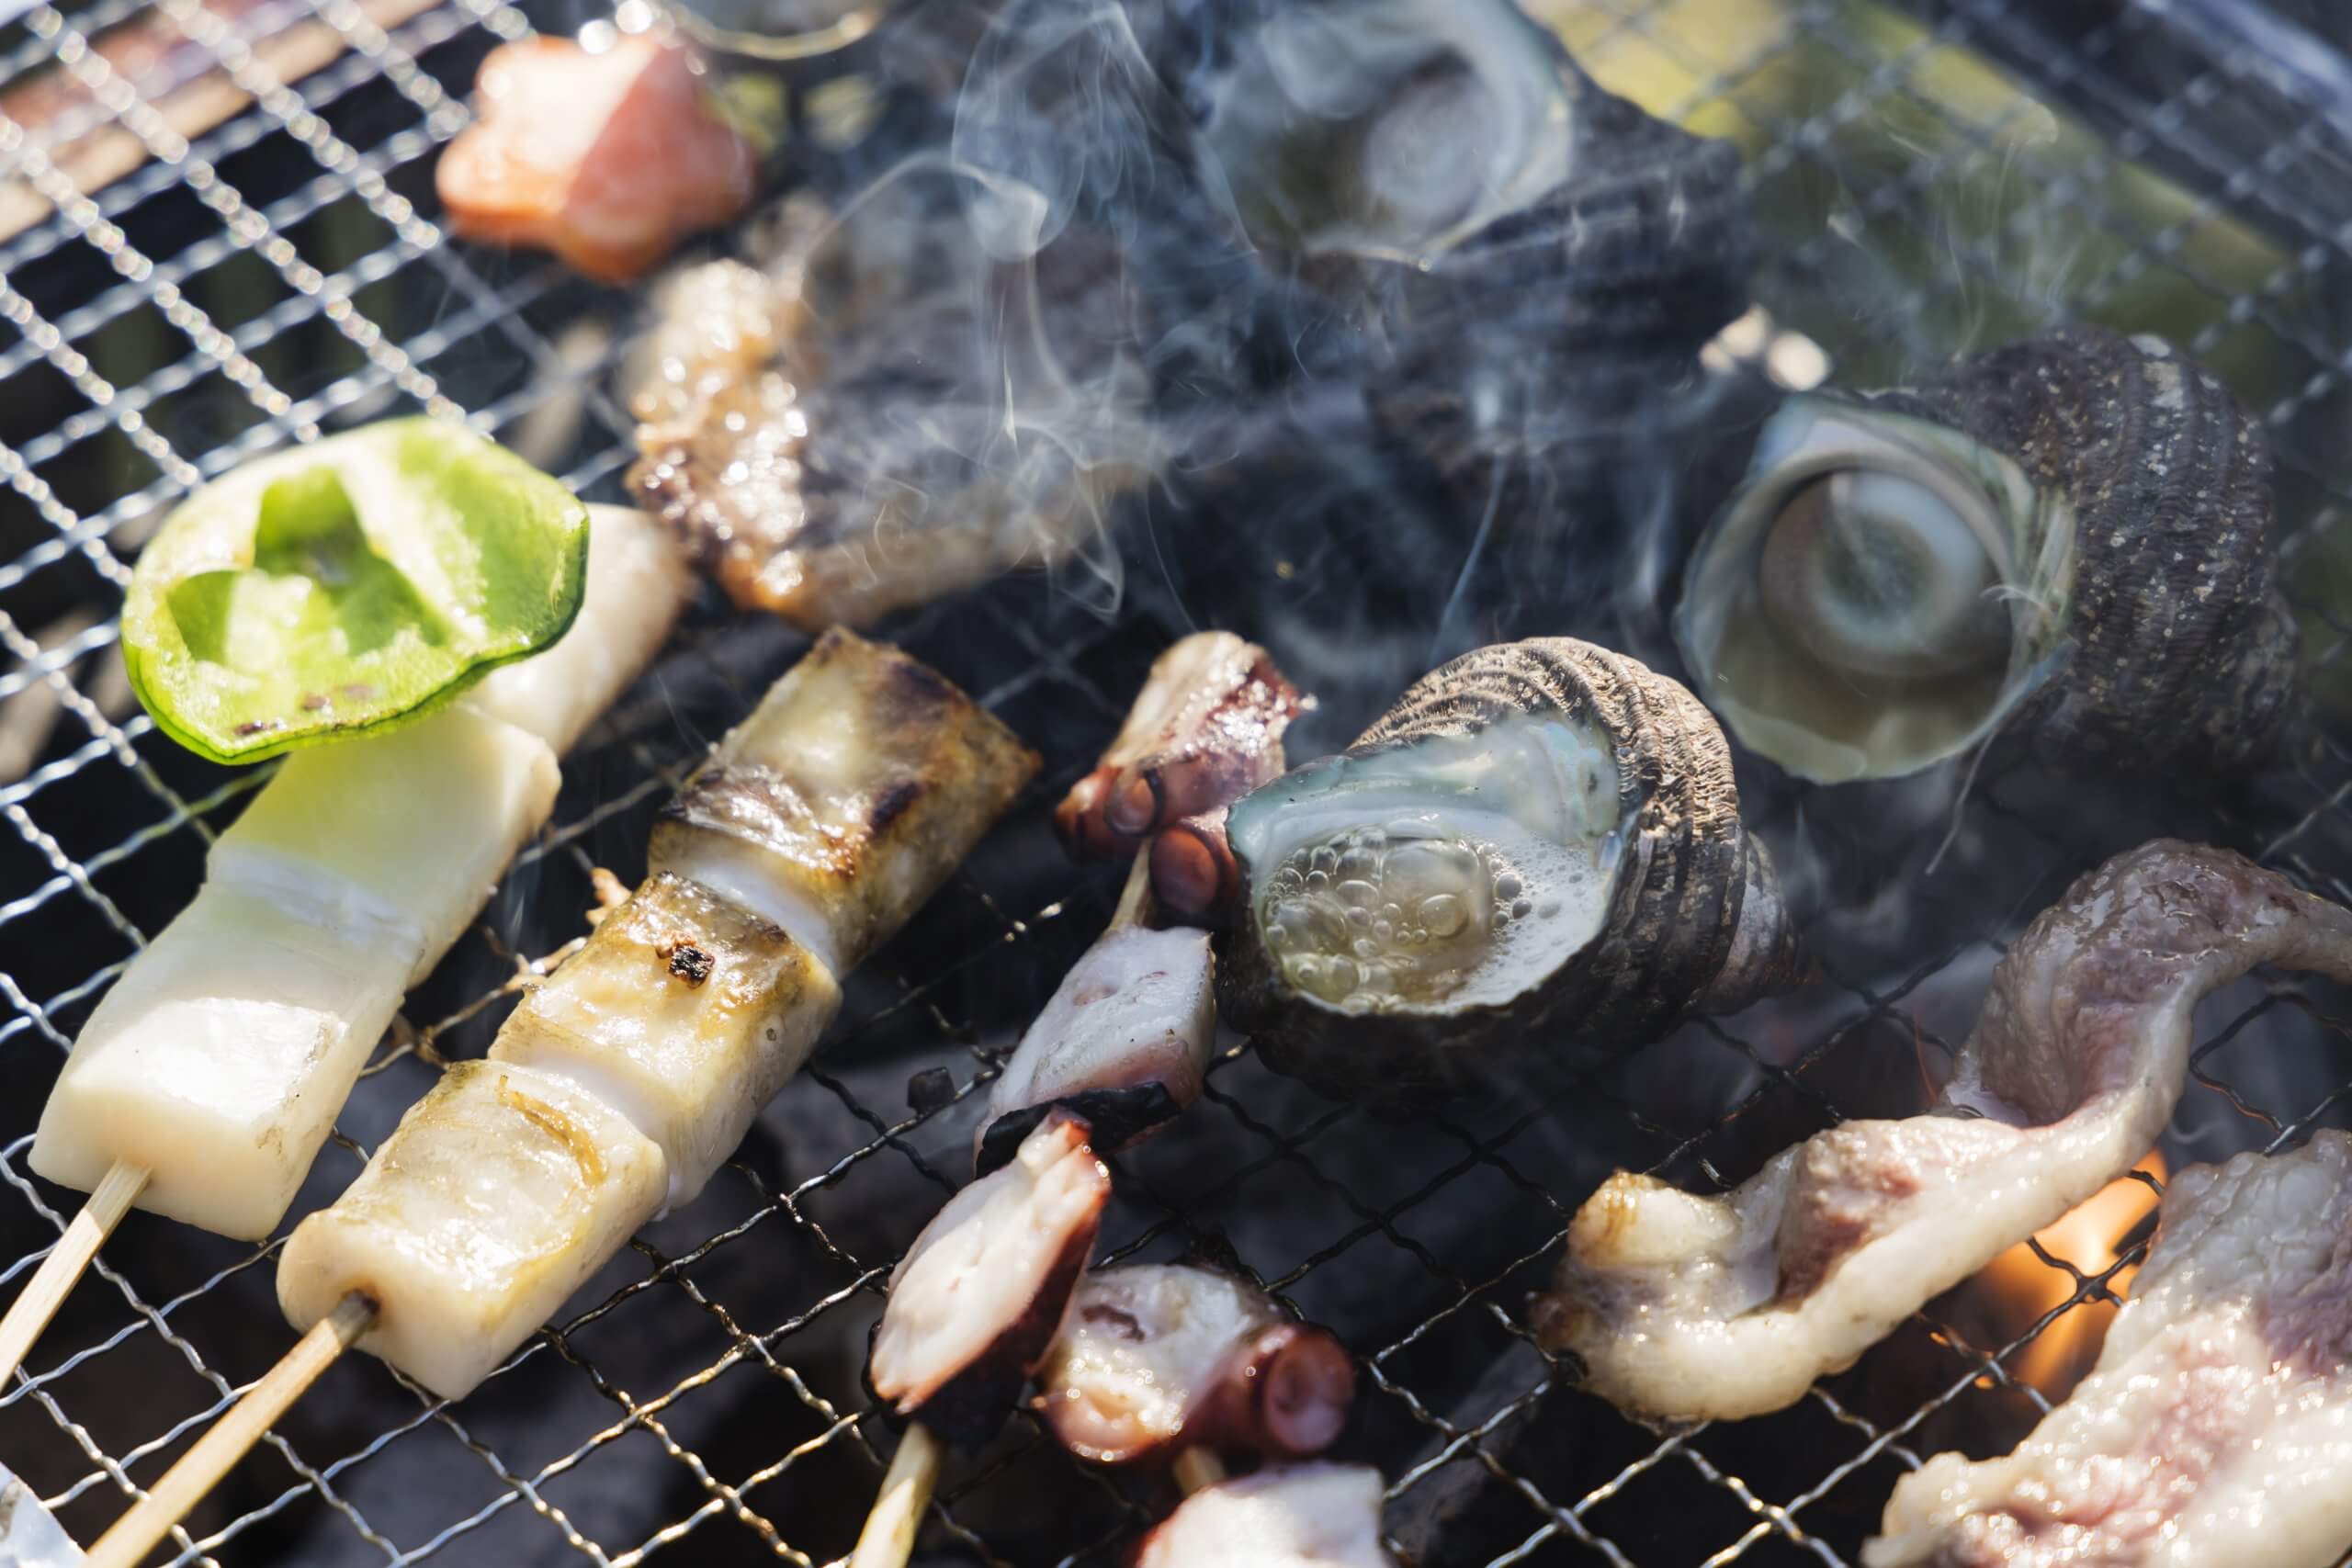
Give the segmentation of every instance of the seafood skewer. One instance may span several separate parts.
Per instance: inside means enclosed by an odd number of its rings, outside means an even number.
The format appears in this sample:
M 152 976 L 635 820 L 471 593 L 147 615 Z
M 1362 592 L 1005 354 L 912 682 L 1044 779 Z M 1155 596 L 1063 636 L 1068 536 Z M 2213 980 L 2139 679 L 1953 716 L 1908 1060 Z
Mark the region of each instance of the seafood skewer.
M 29 1162 L 37 1173 L 93 1195 L 0 1325 L 0 1381 L 11 1373 L 89 1258 L 132 1204 L 238 1239 L 260 1240 L 278 1224 L 404 992 L 431 971 L 481 906 L 514 852 L 547 821 L 558 789 L 557 759 L 651 659 L 690 592 L 687 576 L 655 525 L 629 508 L 596 507 L 584 600 L 571 632 L 545 654 L 493 671 L 450 709 L 401 732 L 294 753 L 211 849 L 204 887 L 116 982 L 82 1032 L 44 1108 Z
M 2343 1420 L 2349 1387 L 2342 1354 L 2352 1268 L 2352 1135 L 2322 1130 L 2304 1149 L 2275 1156 L 2242 1154 L 2221 1167 L 2194 1167 L 2175 1176 L 2164 1197 L 2159 1231 L 2090 1375 L 2009 1454 L 1978 1462 L 1947 1452 L 1896 1483 L 1879 1536 L 1863 1549 L 1867 1568 L 2055 1568 L 2060 1563 L 2233 1568 L 2326 1568 L 2352 1543 L 2352 1448 Z
M 1850 1121 L 1783 1153 L 1738 1190 L 1704 1199 L 1632 1172 L 1613 1175 L 1576 1213 L 1553 1292 L 1537 1303 L 1537 1327 L 1548 1348 L 1573 1351 L 1587 1366 L 1587 1387 L 1626 1410 L 1668 1419 L 1734 1418 L 1773 1412 L 1799 1399 L 1816 1378 L 1843 1369 L 1928 1301 L 2126 1173 L 2165 1128 L 2184 1087 L 2196 1003 L 2262 964 L 2352 981 L 2352 914 L 2226 851 L 2161 840 L 2109 860 L 2037 918 L 1996 968 L 1983 1012 L 1935 1109 L 1902 1121 Z
M 1268 1467 L 1241 1479 L 1219 1480 L 1197 1490 L 1144 1540 L 1134 1560 L 1136 1568 L 1206 1568 L 1244 1562 L 1255 1568 L 1396 1568 L 1379 1535 L 1384 1487 L 1379 1472 L 1367 1467 L 1321 1462 Z
M 504 1023 L 487 1059 L 458 1064 L 411 1110 L 345 1194 L 297 1226 L 279 1260 L 278 1298 L 318 1371 L 355 1342 L 446 1399 L 464 1397 L 664 1206 L 691 1201 L 747 1128 L 762 1102 L 796 1072 L 839 1008 L 839 980 L 929 898 L 1032 775 L 1037 761 L 1007 729 L 934 671 L 897 651 L 836 630 L 821 639 L 687 780 L 654 830 L 648 879 Z M 92 1554 L 100 1568 L 134 1563 L 176 1516 L 141 1508 L 117 1524 Z M 216 1480 L 241 1449 L 203 1443 L 163 1483 L 183 1506 Z M 285 1403 L 300 1391 L 265 1381 Z

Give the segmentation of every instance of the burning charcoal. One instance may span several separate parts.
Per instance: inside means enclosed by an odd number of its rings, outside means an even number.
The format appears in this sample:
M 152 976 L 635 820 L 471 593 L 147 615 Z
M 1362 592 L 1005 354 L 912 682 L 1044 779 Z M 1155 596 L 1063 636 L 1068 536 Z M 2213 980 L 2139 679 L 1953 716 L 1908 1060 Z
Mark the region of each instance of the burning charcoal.
M 953 1443 L 985 1442 L 1012 1407 L 1021 1386 L 1046 1354 L 1089 1256 L 1110 1190 L 1108 1174 L 1091 1148 L 1084 1122 L 1057 1112 L 1028 1137 L 1010 1164 L 957 1192 L 924 1229 L 892 1275 L 888 1305 L 875 1336 L 868 1369 L 874 1393 Z
M 1098 854 L 1128 852 L 1170 822 L 1220 807 L 1280 774 L 1283 768 L 1283 737 L 1293 718 L 1312 704 L 1292 686 L 1264 650 L 1228 632 L 1202 632 L 1181 639 L 1159 657 L 1119 732 L 1092 772 L 1075 784 L 1056 811 L 1057 824 L 1075 852 Z
M 2274 580 L 2269 457 L 2261 424 L 2240 411 L 2212 375 L 2161 342 L 2075 326 L 1979 355 L 1910 388 L 1854 397 L 1794 397 L 1765 425 L 1747 479 L 1701 542 L 1690 564 L 1676 634 L 1702 695 L 1744 743 L 1802 777 L 1826 782 L 1903 775 L 1973 749 L 2002 729 L 2024 737 L 2063 764 L 2236 770 L 2274 749 L 2297 710 L 2294 626 Z
M 1577 1213 L 1553 1294 L 1539 1299 L 1535 1318 L 1544 1343 L 1584 1360 L 1589 1389 L 1632 1412 L 1668 1419 L 1734 1418 L 1773 1412 L 1799 1399 L 1815 1378 L 1845 1368 L 1927 1302 L 2124 1174 L 2165 1129 L 2184 1087 L 2196 1002 L 2262 964 L 2352 981 L 2352 914 L 2228 852 L 2161 840 L 2108 861 L 2038 917 L 1997 967 L 1980 1019 L 1935 1110 L 1901 1121 L 1849 1121 L 1781 1155 L 1738 1190 L 1704 1198 L 1627 1171 L 1612 1176 Z
M 1380 1529 L 1384 1487 L 1379 1472 L 1364 1467 L 1314 1463 L 1264 1469 L 1240 1479 L 1224 1481 L 1195 1493 L 1143 1540 L 1134 1560 L 1135 1568 L 1202 1568 L 1245 1563 L 1250 1568 L 1395 1568 L 1395 1561 L 1382 1544 Z
M 1329 1091 L 1427 1082 L 1488 1065 L 1516 1042 L 1571 1032 L 1621 1046 L 1648 1042 L 1693 1006 L 1727 1011 L 1794 981 L 1796 943 L 1765 848 L 1742 829 L 1726 741 L 1686 691 L 1633 661 L 1576 640 L 1554 638 L 1488 647 L 1453 661 L 1419 682 L 1344 754 L 1303 766 L 1235 805 L 1227 820 L 1244 904 L 1220 965 L 1220 998 L 1228 1021 L 1252 1032 L 1280 1065 Z
M 1066 1449 L 1083 1459 L 1114 1465 L 1148 1458 L 1172 1459 L 1182 1447 L 1239 1447 L 1282 1461 L 1312 1458 L 1331 1446 L 1345 1426 L 1354 1393 L 1354 1368 L 1344 1348 L 1329 1333 L 1289 1321 L 1265 1294 L 1229 1274 L 1189 1265 L 1137 1265 L 1089 1275 L 1075 1291 L 1063 1328 L 1039 1373 L 1038 1409 Z
M 2343 1427 L 2348 1388 L 2342 1350 L 2352 1284 L 2352 1136 L 2323 1130 L 2305 1149 L 2272 1157 L 2251 1154 L 2180 1172 L 2164 1196 L 2160 1231 L 2092 1374 L 2011 1453 L 1979 1462 L 1946 1452 L 1896 1483 L 1878 1538 L 1862 1551 L 1868 1568 L 1985 1565 L 2242 1563 L 2271 1568 L 2327 1568 L 2352 1544 L 2352 1449 Z

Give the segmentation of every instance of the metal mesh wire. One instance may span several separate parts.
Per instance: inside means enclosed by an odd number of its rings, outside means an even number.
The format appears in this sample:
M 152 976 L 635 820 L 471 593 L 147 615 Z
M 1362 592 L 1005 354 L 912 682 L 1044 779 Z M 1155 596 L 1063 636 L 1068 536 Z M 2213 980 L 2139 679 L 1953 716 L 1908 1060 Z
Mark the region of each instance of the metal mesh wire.
M 261 778 L 205 768 L 162 739 L 128 700 L 113 648 L 126 557 L 175 498 L 253 453 L 386 412 L 457 409 L 591 493 L 610 493 L 630 454 L 628 422 L 605 391 L 636 315 L 548 264 L 445 243 L 429 193 L 434 152 L 467 122 L 466 87 L 492 43 L 581 17 L 470 0 L 396 15 L 348 0 L 306 0 L 225 23 L 191 0 L 155 0 L 194 51 L 184 72 L 223 71 L 252 103 L 192 141 L 90 47 L 132 0 L 36 6 L 0 35 L 0 79 L 62 69 L 95 101 L 81 125 L 0 123 L 0 170 L 55 209 L 0 248 L 1 547 L 0 803 L 0 1292 L 24 1279 L 71 1210 L 24 1167 L 41 1093 L 95 998 L 196 885 L 204 847 Z M 1612 1163 L 1724 1184 L 1815 1126 L 1915 1104 L 1918 1056 L 1958 1036 L 2004 938 L 2123 835 L 2163 828 L 2240 846 L 2334 897 L 2352 896 L 2352 760 L 2332 743 L 2303 771 L 2195 813 L 2115 803 L 2022 773 L 1981 780 L 1951 811 L 1909 821 L 1904 951 L 1867 939 L 1870 910 L 1835 909 L 1814 933 L 1828 979 L 1798 1000 L 1685 1031 L 1619 1069 L 1400 1122 L 1307 1098 L 1236 1045 L 1182 1124 L 1120 1161 L 1111 1258 L 1221 1245 L 1294 1307 L 1342 1334 L 1371 1384 L 1351 1448 L 1385 1469 L 1396 1543 L 1430 1562 L 1850 1562 L 1895 1476 L 1940 1447 L 2004 1448 L 2048 1404 L 2010 1370 L 2038 1336 L 2098 1309 L 2116 1271 L 2043 1254 L 2066 1299 L 2022 1324 L 1948 1297 L 1849 1372 L 1770 1420 L 1661 1434 L 1618 1418 L 1534 1348 L 1522 1314 L 1576 1201 Z M 1109 908 L 1111 886 L 1062 867 L 1043 816 L 1111 729 L 1176 617 L 1140 596 L 1107 623 L 1033 581 L 1012 581 L 888 627 L 1047 750 L 1049 771 L 1012 822 L 852 989 L 842 1025 L 708 1195 L 654 1226 L 554 1325 L 463 1406 L 441 1405 L 365 1357 L 339 1366 L 175 1541 L 197 1562 L 823 1561 L 844 1551 L 888 1450 L 857 1369 L 888 1268 L 962 1170 L 975 1090 Z M 2225 71 L 2188 73 L 2154 94 L 2120 67 L 2164 7 L 2128 6 L 2029 83 L 1992 66 L 2012 17 L 1996 0 L 1952 5 L 1929 22 L 1840 0 L 1552 0 L 1543 10 L 1607 85 L 1744 146 L 1771 238 L 1758 293 L 1773 316 L 1862 385 L 2059 316 L 2160 331 L 2215 364 L 2267 418 L 2282 457 L 2281 527 L 2323 686 L 2346 637 L 2329 612 L 2352 327 L 2324 306 L 2352 249 L 2298 162 L 2327 156 L 2316 115 L 2245 163 L 2218 152 L 2195 127 L 2244 85 Z M 282 1349 L 271 1256 L 134 1215 L 0 1404 L 0 1452 L 86 1540 Z M 646 822 L 690 760 L 798 650 L 781 627 L 734 625 L 707 608 L 572 760 L 556 819 L 383 1044 L 296 1212 L 333 1196 L 444 1057 L 481 1053 L 526 967 L 576 934 L 593 866 L 641 869 Z M 2346 1029 L 2294 987 L 2250 985 L 2208 1011 L 2176 1141 L 2188 1158 L 2291 1143 L 2346 1116 Z M 1084 1472 L 1022 1420 L 993 1449 L 950 1470 L 925 1547 L 938 1561 L 1104 1562 L 1169 1500 L 1148 1481 Z M 144 166 L 90 194 L 51 154 L 102 119 L 137 138 Z M 344 52 L 288 85 L 256 43 L 294 25 L 332 28 Z M 1858 854 L 1797 795 L 1759 800 L 1769 828 Z M 909 1112 L 905 1075 L 944 1063 L 958 1087 L 950 1106 Z M 2101 105 L 2106 135 L 2052 104 Z

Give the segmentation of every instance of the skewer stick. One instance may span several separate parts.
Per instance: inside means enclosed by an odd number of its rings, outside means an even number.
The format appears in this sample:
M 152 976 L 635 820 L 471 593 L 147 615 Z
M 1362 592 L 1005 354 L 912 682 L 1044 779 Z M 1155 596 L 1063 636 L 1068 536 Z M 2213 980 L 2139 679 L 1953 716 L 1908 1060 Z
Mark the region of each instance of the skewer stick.
M 113 1163 L 0 1322 L 0 1389 L 6 1388 L 25 1358 L 100 1247 L 149 1180 L 149 1169 L 124 1162 Z
M 902 1568 L 910 1555 L 922 1517 L 944 1460 L 944 1446 L 923 1424 L 912 1423 L 907 1428 L 848 1564 L 848 1568 Z
M 160 1482 L 102 1536 L 86 1556 L 86 1568 L 136 1568 L 173 1526 L 193 1508 L 319 1376 L 370 1326 L 379 1313 L 378 1303 L 362 1293 L 347 1294 L 330 1315 L 314 1325 L 259 1382 L 165 1473 Z

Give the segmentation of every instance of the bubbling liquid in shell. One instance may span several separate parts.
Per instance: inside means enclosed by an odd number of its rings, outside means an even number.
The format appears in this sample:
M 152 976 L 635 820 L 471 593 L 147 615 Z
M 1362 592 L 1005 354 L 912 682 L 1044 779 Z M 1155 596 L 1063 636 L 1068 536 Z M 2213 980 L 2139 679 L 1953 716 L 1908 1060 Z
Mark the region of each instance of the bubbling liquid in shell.
M 1289 987 L 1351 1011 L 1404 1011 L 1504 1003 L 1535 988 L 1602 931 L 1612 892 L 1621 825 L 1617 767 L 1608 740 L 1587 725 L 1551 714 L 1514 716 L 1467 734 L 1446 734 L 1308 766 L 1237 805 L 1228 824 L 1236 848 L 1252 865 L 1251 913 L 1266 950 Z

